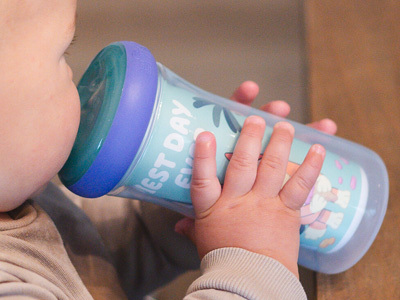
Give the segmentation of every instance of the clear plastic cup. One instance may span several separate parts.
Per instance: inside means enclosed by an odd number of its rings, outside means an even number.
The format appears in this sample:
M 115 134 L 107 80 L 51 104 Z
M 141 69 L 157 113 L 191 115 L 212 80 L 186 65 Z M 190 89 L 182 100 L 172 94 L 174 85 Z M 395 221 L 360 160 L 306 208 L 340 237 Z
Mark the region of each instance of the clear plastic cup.
M 250 115 L 258 115 L 266 119 L 267 127 L 263 143 L 264 148 L 268 143 L 274 124 L 282 119 L 259 110 L 216 96 L 189 83 L 156 61 L 149 50 L 133 42 L 118 42 L 108 46 L 97 55 L 83 76 L 78 86 L 82 110 L 81 123 L 74 147 L 68 160 L 58 176 L 65 186 L 75 193 L 84 197 L 95 198 L 107 194 L 153 202 L 188 216 L 193 216 L 190 194 L 190 188 L 195 137 L 202 131 L 211 131 L 217 138 L 217 174 L 222 184 L 225 172 L 245 118 Z M 287 170 L 288 179 L 302 162 L 311 145 L 318 143 L 323 145 L 328 152 L 320 175 L 301 211 L 302 219 L 299 264 L 316 271 L 333 274 L 341 272 L 351 267 L 366 253 L 378 233 L 386 211 L 388 196 L 388 175 L 384 164 L 377 154 L 362 146 L 338 137 L 328 135 L 295 122 L 289 121 L 296 129 Z

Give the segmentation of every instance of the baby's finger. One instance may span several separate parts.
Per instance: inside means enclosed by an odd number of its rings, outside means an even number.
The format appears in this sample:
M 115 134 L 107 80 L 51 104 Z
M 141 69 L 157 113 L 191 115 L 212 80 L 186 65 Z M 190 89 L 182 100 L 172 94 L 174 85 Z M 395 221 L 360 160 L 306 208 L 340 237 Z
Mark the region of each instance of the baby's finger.
M 195 210 L 196 216 L 200 216 L 210 208 L 218 199 L 221 193 L 221 186 L 216 174 L 216 142 L 212 133 L 208 132 L 202 132 L 197 138 L 195 148 L 192 174 L 191 189 L 191 199 Z
M 337 128 L 337 124 L 332 120 L 327 118 L 325 119 L 324 119 L 307 124 L 307 126 L 323 132 L 327 134 L 333 135 L 336 134 Z
M 287 117 L 290 112 L 290 106 L 287 102 L 279 100 L 275 100 L 277 101 L 272 101 L 266 104 L 262 105 L 260 109 L 271 114 L 284 118 Z
M 231 98 L 231 100 L 233 100 L 246 105 L 250 105 L 254 100 L 257 96 L 259 92 L 259 87 L 255 82 L 251 81 L 245 81 L 236 89 Z
M 295 173 L 284 186 L 279 195 L 283 203 L 288 207 L 294 210 L 299 210 L 303 205 L 305 201 L 316 181 L 321 171 L 321 170 L 325 156 L 325 149 L 320 145 L 313 145 L 310 149 L 304 161 Z
M 176 232 L 185 236 L 191 240 L 194 244 L 196 243 L 195 234 L 195 230 L 194 225 L 195 227 L 194 221 L 193 219 L 186 217 L 177 222 L 175 226 L 175 232 Z
M 261 142 L 264 134 L 265 126 L 265 121 L 261 117 L 255 116 L 250 116 L 245 121 L 239 138 L 227 169 L 226 176 L 225 175 L 223 194 L 232 197 L 241 196 L 249 192 L 253 186 L 256 177 L 257 167 L 261 149 Z
M 272 135 L 259 166 L 256 181 L 254 186 L 254 190 L 260 193 L 265 197 L 273 197 L 277 196 L 282 186 L 285 177 L 287 164 L 294 135 L 294 128 L 290 123 L 284 122 L 279 122 L 274 127 Z

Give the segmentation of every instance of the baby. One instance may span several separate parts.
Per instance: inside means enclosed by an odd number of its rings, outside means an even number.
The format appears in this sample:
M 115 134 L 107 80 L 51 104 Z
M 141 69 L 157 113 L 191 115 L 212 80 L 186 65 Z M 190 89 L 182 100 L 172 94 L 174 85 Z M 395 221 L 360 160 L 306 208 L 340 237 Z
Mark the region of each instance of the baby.
M 0 137 L 0 294 L 27 299 L 136 299 L 170 280 L 187 269 L 197 267 L 197 262 L 190 245 L 184 237 L 175 234 L 169 224 L 178 217 L 170 212 L 131 200 L 124 202 L 130 213 L 129 218 L 111 219 L 99 214 L 89 220 L 82 210 L 69 201 L 54 185 L 47 185 L 63 166 L 73 145 L 79 124 L 80 112 L 79 96 L 72 80 L 72 72 L 63 55 L 74 37 L 77 0 L 1 0 L 0 5 Z M 191 286 L 185 299 L 232 299 L 233 295 L 241 299 L 287 299 L 306 298 L 298 278 L 297 262 L 299 247 L 300 210 L 319 174 L 326 152 L 320 144 L 312 146 L 304 162 L 283 186 L 289 153 L 294 133 L 293 127 L 284 121 L 277 124 L 259 166 L 258 160 L 265 123 L 260 117 L 251 116 L 246 121 L 227 170 L 223 189 L 217 179 L 215 158 L 216 142 L 212 134 L 204 131 L 196 140 L 191 194 L 196 216 L 195 220 L 181 219 L 174 228 L 193 241 L 202 260 L 202 275 Z M 232 99 L 249 105 L 259 92 L 257 85 L 246 81 L 236 91 Z M 289 113 L 289 106 L 280 100 L 266 105 L 261 109 L 284 117 Z M 336 126 L 331 120 L 323 120 L 310 125 L 315 128 L 330 133 L 335 133 Z M 115 223 L 124 224 L 119 229 L 126 237 L 118 241 L 109 242 L 110 228 Z M 104 201 L 93 200 L 100 209 Z M 177 244 L 182 245 L 177 256 Z M 129 220 L 132 230 L 126 227 Z

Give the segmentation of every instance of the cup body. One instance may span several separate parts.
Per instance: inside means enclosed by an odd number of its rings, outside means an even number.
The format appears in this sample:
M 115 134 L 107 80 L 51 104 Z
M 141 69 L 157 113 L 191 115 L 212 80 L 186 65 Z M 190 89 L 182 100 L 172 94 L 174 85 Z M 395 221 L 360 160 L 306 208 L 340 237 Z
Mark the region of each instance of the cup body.
M 151 69 L 153 81 L 152 92 L 145 95 L 150 99 L 145 111 L 144 126 L 138 130 L 138 125 L 129 125 L 124 134 L 135 136 L 134 151 L 128 155 L 118 177 L 106 190 L 107 194 L 153 202 L 189 216 L 194 216 L 190 196 L 190 188 L 195 140 L 198 134 L 203 131 L 210 131 L 215 135 L 217 142 L 217 175 L 222 184 L 225 172 L 245 119 L 248 115 L 258 115 L 264 118 L 267 124 L 263 142 L 263 150 L 267 146 L 274 124 L 282 119 L 264 112 L 215 95 L 201 89 L 184 80 L 162 65 L 151 61 L 152 68 L 143 66 L 143 70 Z M 370 247 L 380 227 L 386 210 L 388 194 L 388 179 L 386 169 L 381 159 L 372 151 L 362 146 L 334 136 L 327 135 L 295 122 L 289 121 L 295 128 L 296 132 L 290 155 L 286 178 L 292 176 L 304 159 L 311 146 L 316 143 L 322 144 L 327 150 L 326 158 L 320 175 L 301 211 L 300 250 L 299 263 L 307 268 L 326 273 L 336 273 L 346 270 L 358 261 Z M 75 192 L 87 189 L 91 178 L 83 180 L 83 188 L 79 182 L 67 185 Z M 138 44 L 125 42 L 119 46 L 125 48 L 127 61 L 130 53 L 135 53 Z M 113 141 L 110 146 L 130 149 L 130 143 L 118 142 Z M 131 118 L 135 119 L 143 113 L 135 106 L 130 112 Z M 137 82 L 129 88 L 128 76 L 124 80 L 123 89 L 139 89 Z M 103 129 L 104 140 L 110 135 L 111 129 Z M 100 95 L 100 106 L 109 100 Z M 93 175 L 107 173 L 107 169 L 99 172 L 96 168 Z M 93 185 L 95 190 L 103 182 L 97 181 Z M 118 110 L 118 100 L 114 100 L 114 110 Z M 83 126 L 92 128 L 94 126 L 81 121 Z M 74 168 L 73 163 L 67 163 L 66 169 Z M 100 114 L 95 114 L 96 122 L 103 123 L 98 118 Z M 117 157 L 120 150 L 114 151 L 112 157 Z M 119 116 L 114 112 L 112 122 Z M 109 155 L 108 163 L 112 164 L 113 159 Z M 101 86 L 101 80 L 96 82 L 96 86 Z M 80 158 L 79 150 L 74 154 Z M 88 136 L 87 130 L 81 129 Z M 96 192 L 94 196 L 102 196 Z M 129 72 L 127 65 L 125 72 Z

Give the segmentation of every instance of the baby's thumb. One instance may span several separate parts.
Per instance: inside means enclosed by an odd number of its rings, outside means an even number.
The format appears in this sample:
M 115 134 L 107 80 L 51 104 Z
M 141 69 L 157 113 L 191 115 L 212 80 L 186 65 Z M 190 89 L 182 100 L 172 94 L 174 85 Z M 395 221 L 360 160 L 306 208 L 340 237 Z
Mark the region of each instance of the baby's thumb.
M 177 222 L 175 226 L 175 232 L 176 232 L 187 237 L 188 238 L 195 244 L 195 235 L 194 220 L 190 218 L 186 217 Z
M 196 218 L 201 218 L 202 215 L 215 204 L 221 193 L 221 186 L 216 174 L 217 173 L 216 160 L 216 142 L 212 133 L 208 132 L 203 132 L 196 138 L 196 144 L 194 156 L 191 185 L 191 198 L 194 209 L 195 210 Z

